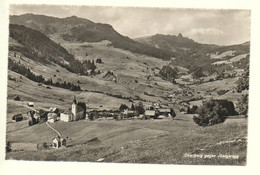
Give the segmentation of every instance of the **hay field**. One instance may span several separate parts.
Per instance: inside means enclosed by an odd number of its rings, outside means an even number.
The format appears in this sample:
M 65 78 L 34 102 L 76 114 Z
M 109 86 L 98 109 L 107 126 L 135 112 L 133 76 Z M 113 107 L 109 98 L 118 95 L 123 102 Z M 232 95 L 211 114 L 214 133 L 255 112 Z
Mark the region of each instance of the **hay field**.
M 64 136 L 68 136 L 68 144 L 71 146 L 66 149 L 54 150 L 24 151 L 7 153 L 6 159 L 31 160 L 51 160 L 74 161 L 96 161 L 100 158 L 105 162 L 152 163 L 181 164 L 209 164 L 245 165 L 246 160 L 247 140 L 247 119 L 227 119 L 224 123 L 209 127 L 198 127 L 192 120 L 192 116 L 188 115 L 178 114 L 176 120 L 168 119 L 143 121 L 137 120 L 126 120 L 122 121 L 104 120 L 96 121 L 92 122 L 88 121 L 82 121 L 67 123 L 58 122 L 52 125 L 61 132 Z M 8 134 L 10 140 L 34 142 L 44 141 L 45 137 L 47 139 L 53 135 L 44 124 L 40 124 L 23 130 L 23 132 L 13 131 Z M 100 142 L 88 143 L 85 142 L 97 137 Z M 205 156 L 201 158 L 195 158 L 191 156 Z M 229 159 L 227 155 L 237 156 Z M 215 157 L 209 157 L 209 155 L 215 155 Z M 26 136 L 30 132 L 30 137 Z

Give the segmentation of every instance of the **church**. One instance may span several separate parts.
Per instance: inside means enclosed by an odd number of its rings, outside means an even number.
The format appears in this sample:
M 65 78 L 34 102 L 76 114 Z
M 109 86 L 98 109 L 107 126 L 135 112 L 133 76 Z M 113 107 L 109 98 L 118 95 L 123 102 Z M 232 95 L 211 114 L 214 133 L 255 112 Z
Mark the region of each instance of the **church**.
M 79 102 L 77 101 L 75 96 L 74 95 L 74 100 L 73 100 L 71 109 L 68 109 L 64 111 L 64 112 L 60 114 L 60 120 L 63 121 L 67 122 L 81 120 L 81 119 L 85 119 L 86 113 L 86 104 L 83 102 Z

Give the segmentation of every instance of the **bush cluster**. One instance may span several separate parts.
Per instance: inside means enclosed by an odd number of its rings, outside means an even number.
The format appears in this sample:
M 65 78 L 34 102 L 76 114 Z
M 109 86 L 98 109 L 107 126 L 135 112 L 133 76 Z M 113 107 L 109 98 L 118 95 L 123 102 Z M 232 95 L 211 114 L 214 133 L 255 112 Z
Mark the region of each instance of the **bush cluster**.
M 204 101 L 202 107 L 198 108 L 197 112 L 198 114 L 193 117 L 194 122 L 198 124 L 200 126 L 209 126 L 217 124 L 224 122 L 228 115 L 229 116 L 235 115 L 237 114 L 235 110 L 234 105 L 233 103 L 227 100 L 215 100 L 211 98 L 207 101 Z
M 243 95 L 239 101 L 238 104 L 238 113 L 242 115 L 246 115 L 247 118 L 248 110 L 248 94 L 245 95 Z

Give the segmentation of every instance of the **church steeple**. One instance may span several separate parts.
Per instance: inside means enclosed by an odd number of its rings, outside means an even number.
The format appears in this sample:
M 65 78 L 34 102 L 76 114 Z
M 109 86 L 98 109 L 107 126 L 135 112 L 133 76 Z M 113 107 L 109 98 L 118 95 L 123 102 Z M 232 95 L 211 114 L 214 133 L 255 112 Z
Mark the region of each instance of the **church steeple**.
M 74 93 L 74 98 L 73 103 L 76 104 L 77 104 L 77 101 Z

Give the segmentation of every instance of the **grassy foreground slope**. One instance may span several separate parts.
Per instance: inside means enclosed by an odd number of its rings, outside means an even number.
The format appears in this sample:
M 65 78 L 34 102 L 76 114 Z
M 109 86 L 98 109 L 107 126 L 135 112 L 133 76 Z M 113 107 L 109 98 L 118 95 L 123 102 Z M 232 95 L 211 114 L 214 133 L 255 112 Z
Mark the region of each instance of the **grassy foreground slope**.
M 109 121 L 105 120 L 92 122 L 86 121 L 68 123 L 65 125 L 70 125 L 71 132 L 75 135 L 68 137 L 75 141 L 79 141 L 90 139 L 97 137 L 100 141 L 79 144 L 66 148 L 68 149 L 33 151 L 24 151 L 7 153 L 6 159 L 29 160 L 47 160 L 70 161 L 96 161 L 101 158 L 104 162 L 150 163 L 185 164 L 205 164 L 228 165 L 245 165 L 247 148 L 247 119 L 227 119 L 225 123 L 209 127 L 199 127 L 192 121 L 192 117 L 189 115 L 178 114 L 176 120 L 172 120 L 168 119 L 164 120 L 136 121 Z M 41 129 L 38 127 L 48 127 L 44 125 L 40 126 L 35 126 L 35 131 L 40 134 Z M 57 129 L 66 128 L 58 123 L 54 123 Z M 69 131 L 63 130 L 64 133 L 69 133 Z M 14 134 L 16 138 L 19 135 Z M 47 137 L 47 132 L 46 135 L 41 137 Z M 70 141 L 71 145 L 74 142 Z M 26 134 L 26 132 L 19 137 Z M 71 125 L 77 126 L 76 128 Z M 194 156 L 198 156 L 196 159 Z

